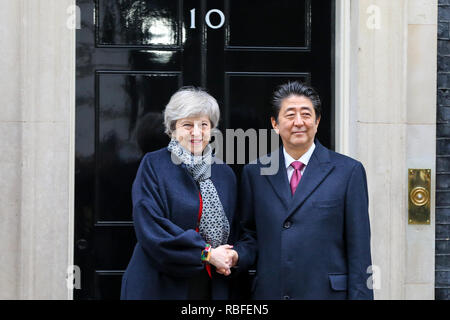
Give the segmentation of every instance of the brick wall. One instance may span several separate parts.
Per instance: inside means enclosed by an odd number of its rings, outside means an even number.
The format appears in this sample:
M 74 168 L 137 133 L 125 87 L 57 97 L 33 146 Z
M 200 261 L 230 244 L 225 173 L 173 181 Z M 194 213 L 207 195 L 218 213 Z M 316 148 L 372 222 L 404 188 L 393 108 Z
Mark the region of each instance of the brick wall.
M 437 179 L 436 184 L 436 243 L 435 298 L 438 300 L 450 300 L 450 0 L 439 0 L 438 15 L 438 81 L 437 86 L 438 90 L 437 121 L 437 144 L 436 175 Z

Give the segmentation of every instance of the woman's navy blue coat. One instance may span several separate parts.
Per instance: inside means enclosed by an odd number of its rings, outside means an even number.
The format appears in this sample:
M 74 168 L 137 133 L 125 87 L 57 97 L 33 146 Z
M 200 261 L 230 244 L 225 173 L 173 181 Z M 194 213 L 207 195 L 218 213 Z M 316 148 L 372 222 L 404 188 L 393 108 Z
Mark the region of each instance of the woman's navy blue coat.
M 171 159 L 171 154 L 166 147 L 157 151 L 146 154 L 142 160 L 132 187 L 133 217 L 137 241 L 132 257 L 122 279 L 121 299 L 186 299 L 188 291 L 188 279 L 205 271 L 200 257 L 206 243 L 196 231 L 199 208 L 199 188 L 184 166 L 174 164 Z M 234 216 L 236 201 L 236 178 L 230 167 L 225 164 L 212 164 L 211 171 L 211 179 L 217 191 L 231 226 L 234 225 Z M 212 299 L 229 299 L 229 279 L 217 273 L 212 267 Z M 231 233 L 230 240 L 234 237 Z

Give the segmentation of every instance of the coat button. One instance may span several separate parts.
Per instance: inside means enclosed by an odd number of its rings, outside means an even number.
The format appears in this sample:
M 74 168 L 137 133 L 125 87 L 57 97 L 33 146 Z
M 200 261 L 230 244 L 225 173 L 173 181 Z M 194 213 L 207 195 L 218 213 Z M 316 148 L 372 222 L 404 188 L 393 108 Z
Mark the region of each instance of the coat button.
M 282 298 L 285 300 L 290 300 L 290 296 L 286 295 Z
M 286 221 L 284 224 L 284 228 L 287 229 L 289 229 L 291 227 L 292 223 L 290 221 Z

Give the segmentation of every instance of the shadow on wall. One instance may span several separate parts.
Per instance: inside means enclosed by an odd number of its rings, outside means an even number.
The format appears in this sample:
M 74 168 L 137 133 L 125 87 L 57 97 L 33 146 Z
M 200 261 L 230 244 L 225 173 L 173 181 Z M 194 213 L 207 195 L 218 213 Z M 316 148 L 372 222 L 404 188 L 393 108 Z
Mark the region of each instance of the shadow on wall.
M 160 149 L 168 145 L 170 138 L 164 133 L 163 114 L 154 112 L 149 112 L 141 119 L 137 129 L 137 143 L 143 154 Z

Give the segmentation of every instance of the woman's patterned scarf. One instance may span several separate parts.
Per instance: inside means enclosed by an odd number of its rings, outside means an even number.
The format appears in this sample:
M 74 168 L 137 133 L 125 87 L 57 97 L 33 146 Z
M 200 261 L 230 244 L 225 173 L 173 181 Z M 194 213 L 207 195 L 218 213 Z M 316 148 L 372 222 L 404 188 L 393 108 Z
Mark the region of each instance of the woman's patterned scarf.
M 198 182 L 203 203 L 202 213 L 199 226 L 199 232 L 203 239 L 214 248 L 227 243 L 230 229 L 228 220 L 226 216 L 216 189 L 210 178 L 211 174 L 212 153 L 210 145 L 207 146 L 201 156 L 195 156 L 181 146 L 177 140 L 172 139 L 168 146 L 168 150 L 180 161 L 186 165 L 187 170 L 196 182 Z M 172 156 L 172 161 L 175 160 Z

